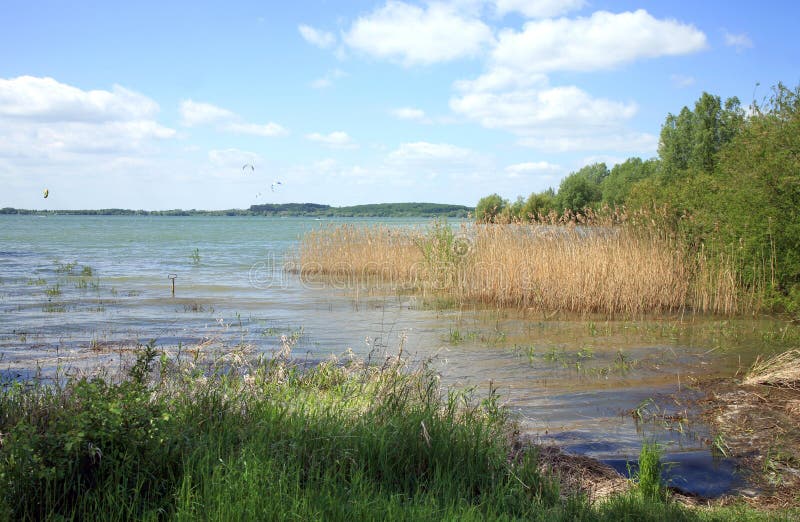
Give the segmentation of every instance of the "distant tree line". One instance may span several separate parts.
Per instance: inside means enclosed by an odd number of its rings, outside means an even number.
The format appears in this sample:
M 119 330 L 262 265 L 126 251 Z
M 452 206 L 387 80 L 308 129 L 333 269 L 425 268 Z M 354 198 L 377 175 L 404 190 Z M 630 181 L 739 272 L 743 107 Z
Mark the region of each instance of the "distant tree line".
M 691 251 L 701 249 L 735 260 L 740 275 L 747 284 L 758 285 L 766 276 L 768 293 L 785 309 L 800 314 L 800 86 L 792 89 L 778 83 L 768 97 L 744 110 L 736 97 L 722 101 L 720 97 L 703 92 L 692 108 L 683 107 L 678 114 L 668 114 L 661 129 L 657 157 L 645 160 L 634 156 L 610 169 L 603 163 L 595 163 L 570 174 L 561 181 L 557 191 L 550 189 L 510 202 L 495 194 L 484 197 L 477 203 L 475 215 L 479 222 L 508 221 L 536 221 L 554 213 L 602 212 L 604 208 L 624 207 L 628 210 L 666 209 L 667 221 L 663 225 L 683 238 Z
M 309 203 L 300 204 L 292 203 L 288 204 L 270 204 L 254 205 L 250 207 L 250 211 L 255 214 L 272 215 L 293 215 L 327 217 L 450 217 L 463 218 L 468 217 L 474 208 L 465 206 L 430 203 L 390 203 L 372 204 L 338 207 Z
M 27 214 L 92 215 L 187 216 L 300 216 L 323 217 L 442 217 L 467 218 L 475 209 L 471 207 L 456 205 L 429 203 L 389 203 L 336 207 L 328 205 L 311 203 L 287 203 L 285 204 L 270 204 L 254 205 L 247 209 L 209 210 L 160 210 L 156 211 L 117 209 L 71 210 L 37 210 L 17 209 L 8 207 L 0 209 L 0 214 Z

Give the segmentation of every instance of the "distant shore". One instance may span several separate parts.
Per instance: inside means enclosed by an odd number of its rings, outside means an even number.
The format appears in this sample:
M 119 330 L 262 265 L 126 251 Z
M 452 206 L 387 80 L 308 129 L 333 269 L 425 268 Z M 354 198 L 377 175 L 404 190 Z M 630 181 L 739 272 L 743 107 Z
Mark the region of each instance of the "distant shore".
M 385 203 L 335 207 L 329 205 L 312 203 L 296 203 L 252 205 L 247 209 L 205 210 L 190 209 L 154 210 L 138 210 L 113 208 L 101 209 L 66 210 L 32 210 L 7 207 L 0 209 L 0 214 L 23 215 L 105 215 L 178 216 L 300 216 L 323 217 L 444 217 L 465 218 L 474 212 L 474 207 L 459 205 L 411 202 L 413 203 Z

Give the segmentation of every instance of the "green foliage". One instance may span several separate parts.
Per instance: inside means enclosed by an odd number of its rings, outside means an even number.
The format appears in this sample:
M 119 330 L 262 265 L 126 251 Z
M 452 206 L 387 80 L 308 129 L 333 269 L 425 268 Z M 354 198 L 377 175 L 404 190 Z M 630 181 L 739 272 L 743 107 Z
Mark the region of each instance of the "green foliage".
M 619 206 L 626 203 L 633 186 L 643 180 L 652 178 L 657 174 L 659 167 L 659 160 L 655 159 L 644 161 L 637 157 L 634 157 L 614 166 L 607 177 L 601 182 L 602 202 L 610 206 Z
M 720 98 L 704 92 L 695 104 L 694 111 L 685 106 L 677 116 L 669 113 L 662 128 L 659 144 L 659 153 L 662 163 L 662 173 L 666 181 L 674 181 L 687 169 L 710 173 L 714 171 L 717 161 L 717 155 L 724 145 L 732 140 L 738 132 L 745 119 L 739 100 L 735 97 L 727 99 L 723 106 Z
M 508 204 L 502 197 L 495 193 L 494 193 L 479 200 L 475 210 L 475 218 L 477 222 L 488 223 L 495 221 L 498 215 L 500 215 Z
M 666 490 L 661 483 L 661 474 L 662 466 L 660 461 L 662 453 L 660 446 L 654 443 L 643 443 L 640 453 L 638 466 L 638 470 L 635 476 L 637 491 L 647 501 L 662 500 L 666 498 Z
M 536 220 L 540 216 L 545 215 L 554 210 L 556 206 L 555 195 L 554 190 L 550 189 L 543 192 L 530 194 L 524 204 L 520 218 L 524 220 Z
M 390 357 L 380 366 L 367 366 L 358 361 L 329 362 L 301 370 L 286 359 L 204 366 L 202 357 L 188 361 L 169 360 L 151 344 L 141 348 L 130 374 L 120 382 L 98 378 L 73 378 L 63 385 L 15 384 L 0 391 L 0 520 L 461 520 L 724 520 L 734 512 L 738 518 L 757 519 L 755 512 L 727 508 L 718 516 L 715 511 L 692 511 L 664 500 L 657 481 L 658 451 L 643 450 L 637 491 L 593 507 L 582 497 L 561 491 L 554 480 L 540 473 L 535 451 L 515 447 L 514 425 L 493 387 L 480 399 L 468 391 L 443 390 L 436 371 L 428 365 L 411 372 L 398 357 Z
M 457 236 L 453 228 L 445 221 L 434 220 L 426 232 L 417 240 L 417 244 L 423 255 L 425 270 L 431 275 L 431 279 L 436 287 L 441 289 L 450 288 L 458 272 L 458 268 L 466 259 L 471 247 L 470 243 L 466 238 Z
M 679 117 L 669 116 L 662 132 L 661 153 L 662 175 L 657 183 L 650 177 L 632 186 L 628 203 L 642 206 L 667 205 L 672 211 L 674 228 L 683 238 L 690 252 L 704 251 L 712 257 L 729 260 L 745 287 L 767 298 L 772 308 L 797 313 L 800 278 L 800 214 L 797 207 L 800 197 L 800 87 L 793 90 L 779 84 L 765 103 L 752 106 L 752 114 L 745 119 L 736 99 L 727 100 L 724 109 L 717 98 L 705 94 L 697 103 L 694 112 L 684 109 Z
M 602 198 L 601 184 L 610 173 L 604 163 L 596 163 L 584 167 L 578 171 L 571 174 L 562 180 L 556 198 L 557 212 L 569 209 L 578 213 L 585 208 L 594 206 L 601 202 Z

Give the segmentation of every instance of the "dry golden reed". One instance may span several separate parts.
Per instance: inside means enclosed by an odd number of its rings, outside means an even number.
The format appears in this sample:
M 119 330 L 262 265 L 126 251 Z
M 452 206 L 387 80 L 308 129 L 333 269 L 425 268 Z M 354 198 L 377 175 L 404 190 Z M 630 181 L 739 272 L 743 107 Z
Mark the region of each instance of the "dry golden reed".
M 461 304 L 478 303 L 487 305 L 533 309 L 549 312 L 596 313 L 628 316 L 681 311 L 730 314 L 748 311 L 754 302 L 744 298 L 737 275 L 725 258 L 711 259 L 702 252 L 689 255 L 679 241 L 660 232 L 658 227 L 623 225 L 583 225 L 574 221 L 566 226 L 523 223 L 463 225 L 459 231 L 439 222 L 424 229 L 375 227 L 331 226 L 308 233 L 302 239 L 299 255 L 300 271 L 303 276 L 321 275 L 332 276 L 340 283 L 376 278 L 394 288 L 414 289 L 428 296 L 446 296 Z

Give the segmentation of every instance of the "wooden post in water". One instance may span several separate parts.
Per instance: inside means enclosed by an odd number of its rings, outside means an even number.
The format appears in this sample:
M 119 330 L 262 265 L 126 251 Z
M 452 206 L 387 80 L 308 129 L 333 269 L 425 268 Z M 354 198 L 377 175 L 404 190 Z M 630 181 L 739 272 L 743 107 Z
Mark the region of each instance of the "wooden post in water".
M 175 274 L 168 274 L 168 279 L 170 279 L 172 284 L 171 288 L 171 292 L 173 299 L 175 295 L 175 280 L 178 276 Z

